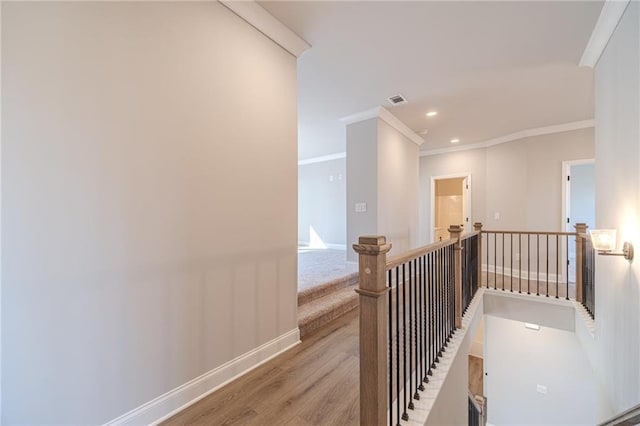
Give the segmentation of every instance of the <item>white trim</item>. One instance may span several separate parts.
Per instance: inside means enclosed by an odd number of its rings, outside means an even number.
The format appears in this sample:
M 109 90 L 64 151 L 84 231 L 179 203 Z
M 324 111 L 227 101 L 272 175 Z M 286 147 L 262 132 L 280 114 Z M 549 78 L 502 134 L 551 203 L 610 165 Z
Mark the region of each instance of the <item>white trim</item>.
M 381 106 L 373 108 L 341 118 L 339 120 L 347 125 L 375 118 L 379 118 L 401 133 L 417 145 L 420 146 L 424 143 L 424 139 L 412 130 L 385 108 Z
M 312 46 L 305 41 L 253 0 L 244 0 L 240 1 L 228 0 L 219 0 L 219 2 L 225 6 L 276 43 L 293 55 L 298 57 Z
M 435 225 L 435 181 L 437 180 L 457 178 L 466 178 L 467 180 L 468 189 L 466 193 L 463 190 L 463 218 L 469 217 L 469 220 L 464 231 L 467 232 L 472 231 L 471 227 L 473 223 L 471 203 L 471 195 L 472 187 L 471 172 L 461 172 L 463 173 L 458 173 L 434 176 L 431 176 L 431 182 L 430 203 L 431 209 L 430 218 L 429 239 L 429 243 L 434 243 L 435 235 L 434 231 Z
M 580 66 L 595 67 L 595 66 L 607 45 L 623 15 L 630 1 L 631 0 L 607 0 L 604 4 L 589 40 L 579 63 Z
M 332 154 L 301 160 L 298 161 L 298 166 L 311 164 L 330 161 L 339 159 L 346 158 L 346 152 L 342 152 L 338 153 Z
M 571 183 L 569 179 L 571 166 L 586 164 L 595 164 L 595 159 L 582 159 L 578 160 L 562 161 L 562 182 L 561 186 L 562 190 L 562 212 L 561 223 L 565 230 L 569 232 L 573 232 L 576 230 L 570 228 L 570 223 L 567 223 L 567 218 L 571 216 L 570 207 L 570 191 Z M 594 228 L 595 224 L 586 224 Z
M 346 244 L 325 243 L 325 249 L 341 250 L 346 251 L 347 247 Z M 323 248 L 312 248 L 308 247 L 309 243 L 308 241 L 298 241 L 298 249 L 307 250 L 323 250 Z
M 346 244 L 341 244 L 325 243 L 328 249 L 341 250 L 346 251 Z
M 113 420 L 106 423 L 108 425 L 156 425 L 210 394 L 221 387 L 300 343 L 300 329 L 296 328 L 288 332 L 182 385 L 148 402 Z
M 539 281 L 540 286 L 546 286 L 548 276 L 549 288 L 553 289 L 552 284 L 554 287 L 557 279 L 559 286 L 566 286 L 566 280 L 564 272 L 559 275 L 555 273 L 550 273 L 521 270 L 512 270 L 511 267 L 502 267 L 502 265 L 488 265 L 483 262 L 481 271 L 485 273 L 487 272 L 509 278 L 521 278 L 523 283 L 523 289 L 526 285 L 525 281 L 530 280 L 531 289 L 535 288 L 534 285 Z M 507 281 L 505 279 L 505 289 L 507 285 Z
M 422 157 L 454 152 L 464 151 L 489 147 L 519 140 L 524 138 L 543 135 L 594 127 L 595 123 L 593 119 L 585 120 L 543 127 L 528 129 L 474 144 L 455 146 L 430 150 L 421 151 L 420 156 Z

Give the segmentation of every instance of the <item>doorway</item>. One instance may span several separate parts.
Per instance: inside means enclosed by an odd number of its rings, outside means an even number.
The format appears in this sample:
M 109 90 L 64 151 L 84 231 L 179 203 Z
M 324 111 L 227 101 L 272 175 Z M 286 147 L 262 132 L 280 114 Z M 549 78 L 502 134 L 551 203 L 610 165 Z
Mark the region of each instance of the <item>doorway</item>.
M 563 206 L 562 219 L 566 232 L 575 232 L 575 224 L 580 223 L 586 223 L 590 229 L 595 229 L 595 161 L 592 159 L 580 160 L 563 162 Z M 568 256 L 569 258 L 569 277 L 575 277 L 575 244 L 569 244 Z
M 470 174 L 462 174 L 460 175 L 455 175 L 432 177 L 431 184 L 431 242 L 435 242 L 445 240 L 449 238 L 449 234 L 448 229 L 450 225 L 461 225 L 464 231 L 469 231 L 471 221 L 470 196 Z

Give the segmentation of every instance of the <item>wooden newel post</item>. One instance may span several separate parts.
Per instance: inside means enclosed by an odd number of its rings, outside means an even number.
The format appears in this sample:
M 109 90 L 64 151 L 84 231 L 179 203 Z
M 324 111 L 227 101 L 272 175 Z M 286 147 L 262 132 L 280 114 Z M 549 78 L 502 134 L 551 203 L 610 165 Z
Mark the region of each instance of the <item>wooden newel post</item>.
M 451 225 L 448 229 L 451 238 L 457 240 L 454 246 L 455 248 L 454 262 L 455 274 L 455 328 L 462 328 L 462 249 L 461 238 L 462 228 L 458 225 Z
M 583 241 L 582 234 L 586 234 L 588 226 L 584 223 L 578 223 L 574 226 L 576 230 L 576 271 L 576 300 L 581 303 L 583 300 L 582 290 L 583 286 L 583 279 L 582 274 L 584 258 L 583 257 Z
M 482 287 L 482 228 L 483 224 L 481 222 L 477 222 L 473 224 L 475 231 L 479 232 L 477 240 L 478 245 L 477 252 L 477 260 L 478 266 L 477 264 L 478 272 L 477 270 L 478 283 L 478 287 Z M 488 282 L 487 285 L 488 287 Z
M 391 248 L 384 236 L 360 236 L 358 244 L 354 244 L 353 248 L 359 255 L 359 288 L 355 290 L 360 296 L 359 301 L 360 317 L 359 324 L 360 336 L 359 340 L 360 356 L 360 425 L 386 425 L 388 395 L 387 390 L 387 305 L 385 296 L 389 290 L 386 284 L 385 276 L 386 264 L 386 254 Z

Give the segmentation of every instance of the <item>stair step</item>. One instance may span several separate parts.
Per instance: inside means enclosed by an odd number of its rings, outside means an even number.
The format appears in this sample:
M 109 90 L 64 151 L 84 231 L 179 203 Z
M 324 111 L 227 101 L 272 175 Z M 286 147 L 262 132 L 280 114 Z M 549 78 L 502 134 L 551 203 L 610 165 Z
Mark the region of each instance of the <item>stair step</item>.
M 301 338 L 303 338 L 310 333 L 325 324 L 345 314 L 358 306 L 358 296 L 355 292 L 356 285 L 349 285 L 351 286 L 341 288 L 330 293 L 299 306 L 298 311 L 298 320 Z
M 340 289 L 357 284 L 359 279 L 358 272 L 355 272 L 348 275 L 334 279 L 321 285 L 312 287 L 302 291 L 298 295 L 298 305 L 299 307 L 312 301 L 326 296 Z

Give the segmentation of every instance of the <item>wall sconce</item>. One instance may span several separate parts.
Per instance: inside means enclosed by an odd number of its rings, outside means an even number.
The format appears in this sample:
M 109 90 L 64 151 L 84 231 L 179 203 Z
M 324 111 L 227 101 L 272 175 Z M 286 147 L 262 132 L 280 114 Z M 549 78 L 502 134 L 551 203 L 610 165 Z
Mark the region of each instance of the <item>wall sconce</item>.
M 634 252 L 633 245 L 628 242 L 624 242 L 622 253 L 614 252 L 616 245 L 616 229 L 610 229 L 594 230 L 590 230 L 590 231 L 591 241 L 594 248 L 600 255 L 617 256 L 624 256 L 625 259 L 632 260 L 634 256 Z

